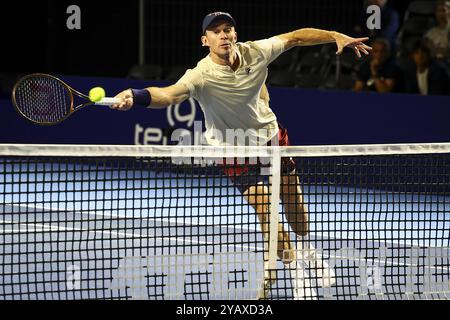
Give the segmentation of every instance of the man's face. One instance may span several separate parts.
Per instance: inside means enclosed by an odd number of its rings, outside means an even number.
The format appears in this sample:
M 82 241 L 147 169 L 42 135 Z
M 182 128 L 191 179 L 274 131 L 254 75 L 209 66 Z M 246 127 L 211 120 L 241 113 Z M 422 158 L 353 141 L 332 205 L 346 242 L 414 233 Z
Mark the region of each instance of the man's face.
M 233 45 L 237 40 L 237 34 L 233 25 L 226 21 L 222 20 L 217 20 L 212 23 L 207 29 L 205 34 L 201 39 L 204 46 L 208 46 L 211 52 L 221 57 L 229 55 L 232 51 Z
M 412 56 L 415 63 L 418 67 L 427 67 L 429 64 L 429 59 L 430 61 L 428 54 L 422 50 L 418 49 L 414 51 Z

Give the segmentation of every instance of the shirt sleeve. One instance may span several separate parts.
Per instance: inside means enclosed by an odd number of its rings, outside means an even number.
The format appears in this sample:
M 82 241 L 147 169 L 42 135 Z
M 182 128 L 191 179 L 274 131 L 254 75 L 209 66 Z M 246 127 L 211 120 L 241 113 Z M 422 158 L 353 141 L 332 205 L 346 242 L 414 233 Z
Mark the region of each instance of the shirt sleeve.
M 284 45 L 283 41 L 279 38 L 275 36 L 268 39 L 259 40 L 254 42 L 255 45 L 259 48 L 266 59 L 268 64 L 275 60 L 279 55 L 285 51 L 284 49 Z
M 202 75 L 200 71 L 194 68 L 195 69 L 188 69 L 185 73 L 177 82 L 177 84 L 181 84 L 185 85 L 188 89 L 190 94 L 190 97 L 196 98 L 197 96 L 198 91 L 200 90 L 203 85 L 203 79 Z

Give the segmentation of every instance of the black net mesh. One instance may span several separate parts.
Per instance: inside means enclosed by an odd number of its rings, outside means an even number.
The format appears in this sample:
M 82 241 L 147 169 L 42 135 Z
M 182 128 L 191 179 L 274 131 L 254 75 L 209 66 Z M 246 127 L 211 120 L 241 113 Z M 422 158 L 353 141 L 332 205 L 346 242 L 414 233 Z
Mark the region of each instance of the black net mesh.
M 272 193 L 277 176 L 266 160 L 255 164 L 198 164 L 184 158 L 184 163 L 165 157 L 33 156 L 2 156 L 0 163 L 0 299 L 169 299 L 173 300 L 254 299 L 441 299 L 449 298 L 450 184 L 450 157 L 446 153 L 407 155 L 295 157 L 296 170 L 281 170 L 279 194 Z M 271 212 L 272 199 L 280 199 L 278 225 Z M 270 240 L 276 238 L 276 247 L 271 247 Z

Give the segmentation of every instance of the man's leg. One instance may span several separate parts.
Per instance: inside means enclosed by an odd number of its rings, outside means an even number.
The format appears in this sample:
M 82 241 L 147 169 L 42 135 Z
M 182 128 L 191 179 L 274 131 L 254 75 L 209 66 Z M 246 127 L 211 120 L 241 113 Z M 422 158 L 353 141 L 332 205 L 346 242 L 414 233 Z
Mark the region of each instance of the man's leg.
M 288 174 L 282 176 L 281 197 L 288 222 L 293 230 L 297 235 L 298 244 L 297 242 L 298 251 L 297 256 L 300 262 L 305 262 L 311 265 L 318 279 L 318 282 L 321 287 L 329 287 L 335 284 L 335 276 L 334 272 L 316 251 L 313 245 L 310 243 L 308 235 L 309 231 L 308 220 L 308 211 L 304 202 L 299 180 L 294 169 Z
M 254 186 L 250 186 L 247 190 L 244 191 L 243 195 L 247 202 L 255 209 L 258 219 L 259 220 L 265 241 L 268 245 L 269 237 L 269 232 L 270 196 L 269 187 L 259 184 Z M 295 251 L 291 243 L 289 235 L 284 229 L 282 223 L 279 223 L 278 228 L 278 245 L 277 256 L 287 265 L 296 260 Z M 272 272 L 264 275 L 264 279 L 263 292 L 260 293 L 259 298 L 267 298 L 267 296 L 272 284 L 276 281 L 276 273 Z M 268 270 L 268 247 L 266 247 L 264 251 L 264 256 L 265 270 Z
M 255 210 L 260 223 L 265 240 L 268 242 L 269 238 L 269 225 L 270 203 L 270 197 L 269 188 L 261 184 L 255 186 L 251 186 L 242 194 L 246 200 Z M 284 264 L 288 264 L 296 259 L 294 250 L 290 240 L 289 234 L 285 231 L 282 223 L 280 222 L 278 226 L 278 247 L 277 254 Z
M 308 213 L 306 206 L 304 203 L 303 198 L 302 192 L 300 186 L 299 180 L 294 169 L 290 174 L 284 175 L 281 176 L 281 193 L 280 197 L 282 201 L 286 217 L 287 220 L 294 232 L 300 237 L 307 236 L 309 232 Z

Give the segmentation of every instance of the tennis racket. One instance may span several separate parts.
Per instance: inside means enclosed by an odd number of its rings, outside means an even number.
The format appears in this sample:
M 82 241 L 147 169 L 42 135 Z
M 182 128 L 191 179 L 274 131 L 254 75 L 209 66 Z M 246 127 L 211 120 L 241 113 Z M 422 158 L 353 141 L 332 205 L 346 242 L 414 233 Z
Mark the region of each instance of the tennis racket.
M 85 107 L 93 105 L 104 105 L 108 106 L 122 101 L 116 98 L 104 98 L 98 102 L 94 102 L 86 95 L 75 90 L 61 80 L 53 76 L 46 74 L 37 73 L 25 76 L 17 81 L 13 89 L 12 100 L 15 108 L 18 113 L 25 118 L 35 124 L 42 125 L 52 125 L 57 124 L 68 118 L 71 114 Z M 74 95 L 82 99 L 81 103 L 74 107 Z

